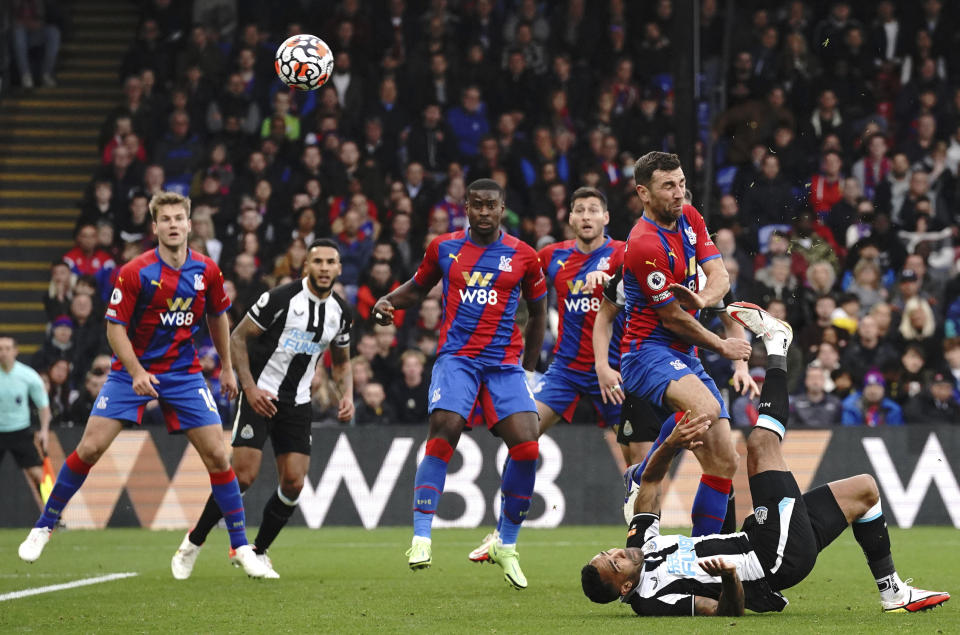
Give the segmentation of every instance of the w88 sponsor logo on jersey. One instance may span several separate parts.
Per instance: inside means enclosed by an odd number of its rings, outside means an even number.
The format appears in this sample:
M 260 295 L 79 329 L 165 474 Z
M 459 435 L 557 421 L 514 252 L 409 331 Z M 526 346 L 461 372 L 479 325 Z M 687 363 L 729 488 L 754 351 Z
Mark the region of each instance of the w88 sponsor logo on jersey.
M 601 305 L 601 299 L 596 297 L 581 297 L 577 298 L 566 298 L 564 301 L 565 309 L 569 312 L 581 313 L 598 312 Z
M 499 300 L 496 289 L 486 289 L 493 277 L 493 273 L 467 272 L 461 272 L 468 288 L 459 290 L 460 298 L 461 302 L 496 305 Z
M 195 315 L 190 309 L 192 304 L 193 298 L 183 298 L 178 297 L 167 300 L 168 311 L 160 314 L 160 323 L 167 326 L 191 326 L 195 319 Z

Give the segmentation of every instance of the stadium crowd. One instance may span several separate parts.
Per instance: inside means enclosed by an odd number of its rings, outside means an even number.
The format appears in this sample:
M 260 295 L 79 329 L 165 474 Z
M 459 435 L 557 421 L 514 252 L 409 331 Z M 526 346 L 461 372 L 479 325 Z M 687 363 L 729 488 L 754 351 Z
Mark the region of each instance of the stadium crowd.
M 104 121 L 100 138 L 102 165 L 92 177 L 78 213 L 75 247 L 52 265 L 49 291 L 43 294 L 50 334 L 31 362 L 48 383 L 55 425 L 83 425 L 110 364 L 102 317 L 118 266 L 153 246 L 147 203 L 162 188 L 193 198 L 192 248 L 216 259 L 226 276 L 234 323 L 267 288 L 299 277 L 308 244 L 316 237 L 333 237 L 341 247 L 343 271 L 337 291 L 356 309 L 353 366 L 358 424 L 425 422 L 429 379 L 441 315 L 438 292 L 390 326 L 375 326 L 369 315 L 375 300 L 410 277 L 432 237 L 465 226 L 464 184 L 477 178 L 494 178 L 507 190 L 505 228 L 537 248 L 569 238 L 568 195 L 579 185 L 599 186 L 609 198 L 611 236 L 623 240 L 642 211 L 633 189 L 632 162 L 648 150 L 674 151 L 673 2 L 489 0 L 420 0 L 269 2 L 143 0 L 138 35 L 122 60 L 123 99 Z M 704 107 L 690 190 L 722 252 L 737 299 L 756 302 L 793 325 L 798 345 L 790 349 L 789 386 L 795 426 L 870 425 L 960 421 L 960 275 L 955 245 L 960 215 L 960 10 L 943 1 L 740 2 L 738 16 L 724 16 L 718 0 L 699 2 L 704 93 L 725 90 L 726 108 L 715 113 Z M 318 92 L 293 92 L 276 79 L 272 58 L 279 41 L 296 32 L 319 34 L 335 52 L 335 73 Z M 335 421 L 336 400 L 323 367 L 315 379 L 315 420 Z M 757 418 L 757 401 L 730 394 L 734 425 L 749 426 Z M 204 371 L 216 394 L 219 361 L 208 337 L 200 346 Z M 704 351 L 705 364 L 723 387 L 732 373 L 728 361 Z M 729 64 L 721 62 L 727 17 L 732 19 Z M 750 364 L 762 381 L 765 352 L 759 345 Z M 553 342 L 548 335 L 541 361 L 545 369 Z

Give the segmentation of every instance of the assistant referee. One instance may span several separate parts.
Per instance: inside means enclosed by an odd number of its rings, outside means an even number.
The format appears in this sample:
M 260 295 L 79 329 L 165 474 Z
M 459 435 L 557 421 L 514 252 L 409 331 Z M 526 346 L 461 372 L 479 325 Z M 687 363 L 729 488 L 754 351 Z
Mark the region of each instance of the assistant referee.
M 51 417 L 48 398 L 43 381 L 37 372 L 28 366 L 16 360 L 18 352 L 15 340 L 9 336 L 0 336 L 0 461 L 8 451 L 12 454 L 18 466 L 24 470 L 38 492 L 42 478 L 42 463 L 30 427 L 30 401 L 37 408 L 40 422 L 39 440 L 41 448 L 46 452 Z

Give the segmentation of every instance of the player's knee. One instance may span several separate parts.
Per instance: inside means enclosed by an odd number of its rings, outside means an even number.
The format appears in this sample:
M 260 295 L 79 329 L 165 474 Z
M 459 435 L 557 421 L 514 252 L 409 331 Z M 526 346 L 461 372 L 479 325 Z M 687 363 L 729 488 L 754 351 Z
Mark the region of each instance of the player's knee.
M 231 468 L 228 456 L 225 449 L 218 448 L 208 452 L 204 459 L 209 471 L 212 473 L 217 473 L 226 471 Z
M 862 474 L 857 477 L 860 483 L 862 494 L 861 499 L 867 508 L 872 507 L 878 503 L 880 499 L 880 494 L 877 482 L 873 476 L 869 474 Z
M 85 463 L 91 465 L 97 463 L 107 448 L 101 446 L 94 441 L 84 438 L 82 438 L 75 451 L 80 459 Z
M 299 497 L 304 485 L 304 477 L 295 477 L 293 478 L 285 478 L 280 484 L 280 489 L 284 496 L 285 497 L 290 500 L 295 500 Z

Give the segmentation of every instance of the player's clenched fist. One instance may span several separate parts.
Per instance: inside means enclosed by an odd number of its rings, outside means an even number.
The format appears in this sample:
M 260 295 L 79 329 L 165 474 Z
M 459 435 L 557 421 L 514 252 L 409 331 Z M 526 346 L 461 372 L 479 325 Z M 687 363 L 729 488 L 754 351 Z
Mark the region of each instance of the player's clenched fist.
M 721 347 L 719 351 L 725 358 L 732 360 L 748 360 L 751 353 L 751 345 L 745 340 L 738 338 L 729 338 L 721 341 Z
M 384 297 L 378 300 L 374 306 L 372 312 L 372 316 L 377 323 L 381 325 L 390 325 L 393 321 L 394 307 L 391 302 Z

